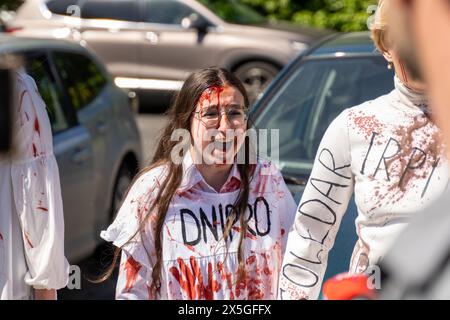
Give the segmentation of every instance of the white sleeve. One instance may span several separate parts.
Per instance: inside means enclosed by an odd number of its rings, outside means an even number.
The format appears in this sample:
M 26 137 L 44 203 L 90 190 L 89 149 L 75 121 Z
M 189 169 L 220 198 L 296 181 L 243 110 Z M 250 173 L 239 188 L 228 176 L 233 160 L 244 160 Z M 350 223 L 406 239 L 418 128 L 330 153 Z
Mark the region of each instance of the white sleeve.
M 64 220 L 58 167 L 53 152 L 52 132 L 45 105 L 38 92 L 34 80 L 20 70 L 17 74 L 16 97 L 15 129 L 14 140 L 15 150 L 12 155 L 11 177 L 14 201 L 21 227 L 28 272 L 25 277 L 25 283 L 38 289 L 59 289 L 65 287 L 68 281 L 69 265 L 64 254 Z
M 156 188 L 159 184 L 159 175 L 154 172 L 149 172 L 139 177 L 134 183 L 120 208 L 116 218 L 106 231 L 101 231 L 101 237 L 105 240 L 111 242 L 117 247 L 122 248 L 122 255 L 119 276 L 116 289 L 116 299 L 150 299 L 148 288 L 150 287 L 151 281 L 151 276 L 156 255 L 154 247 L 153 222 L 153 217 L 147 217 L 151 205 L 157 192 Z M 147 218 L 144 230 L 139 231 L 141 222 L 146 216 Z
M 327 265 L 328 254 L 333 245 L 342 218 L 345 213 L 353 191 L 354 179 L 351 169 L 351 157 L 347 123 L 347 112 L 345 109 L 330 125 L 321 141 L 310 177 L 297 210 L 294 224 L 289 233 L 287 246 L 283 262 L 278 295 L 278 299 L 317 299 L 320 293 L 321 286 Z

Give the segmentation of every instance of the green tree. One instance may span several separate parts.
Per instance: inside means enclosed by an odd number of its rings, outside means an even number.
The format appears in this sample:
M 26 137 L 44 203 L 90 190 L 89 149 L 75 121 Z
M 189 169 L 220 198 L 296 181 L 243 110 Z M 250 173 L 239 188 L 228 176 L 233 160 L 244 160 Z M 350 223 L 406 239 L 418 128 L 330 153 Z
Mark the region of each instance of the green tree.
M 23 2 L 23 0 L 0 0 L 0 9 L 7 10 L 16 10 Z
M 300 24 L 321 28 L 333 29 L 337 31 L 342 31 L 346 32 L 367 30 L 367 24 L 368 18 L 374 13 L 373 6 L 377 4 L 377 0 L 232 0 L 249 6 L 264 16 L 272 20 L 285 20 Z M 218 9 L 224 5 L 229 3 L 229 0 L 202 0 L 200 1 L 213 3 Z

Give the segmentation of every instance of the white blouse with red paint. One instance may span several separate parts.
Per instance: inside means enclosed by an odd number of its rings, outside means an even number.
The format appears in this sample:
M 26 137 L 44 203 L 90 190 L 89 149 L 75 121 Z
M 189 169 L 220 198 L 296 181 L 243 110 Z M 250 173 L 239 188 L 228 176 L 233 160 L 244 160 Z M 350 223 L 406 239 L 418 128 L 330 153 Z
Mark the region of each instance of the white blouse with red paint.
M 312 172 L 298 208 L 293 229 L 290 233 L 280 281 L 279 299 L 288 299 L 317 298 L 320 293 L 321 285 L 327 265 L 328 252 L 332 248 L 341 221 L 353 192 L 358 210 L 356 229 L 359 238 L 354 249 L 349 268 L 350 273 L 376 272 L 376 266 L 415 213 L 440 196 L 444 191 L 449 181 L 449 170 L 438 128 L 425 116 L 424 111 L 428 110 L 426 97 L 408 88 L 395 76 L 395 88 L 391 93 L 342 112 L 332 123 L 327 130 L 318 149 Z
M 183 176 L 181 184 L 169 208 L 162 231 L 163 260 L 160 295 L 156 299 L 276 299 L 279 274 L 289 229 L 292 225 L 296 209 L 296 205 L 279 172 L 271 163 L 260 162 L 256 167 L 253 179 L 250 184 L 250 193 L 246 215 L 248 222 L 244 244 L 245 262 L 247 274 L 244 281 L 236 284 L 238 265 L 237 248 L 241 229 L 239 221 L 235 222 L 229 239 L 226 245 L 222 237 L 227 215 L 238 196 L 241 179 L 236 165 L 233 166 L 227 181 L 218 193 L 206 183 L 188 153 L 183 162 Z M 118 247 L 123 246 L 122 256 L 116 294 L 116 299 L 155 299 L 149 293 L 155 256 L 153 228 L 156 221 L 155 214 L 147 212 L 164 178 L 164 169 L 160 167 L 150 171 L 139 178 L 132 187 L 113 224 L 100 235 Z M 127 242 L 135 233 L 142 216 L 151 214 L 142 237 L 136 235 L 131 242 Z M 225 252 L 228 245 L 228 256 Z
M 63 212 L 58 167 L 53 152 L 51 127 L 44 103 L 39 94 L 34 80 L 26 74 L 22 68 L 16 72 L 15 99 L 13 141 L 14 151 L 0 156 L 0 299 L 32 299 L 32 287 L 40 289 L 59 289 L 65 286 L 68 279 L 69 265 L 64 255 L 64 233 Z

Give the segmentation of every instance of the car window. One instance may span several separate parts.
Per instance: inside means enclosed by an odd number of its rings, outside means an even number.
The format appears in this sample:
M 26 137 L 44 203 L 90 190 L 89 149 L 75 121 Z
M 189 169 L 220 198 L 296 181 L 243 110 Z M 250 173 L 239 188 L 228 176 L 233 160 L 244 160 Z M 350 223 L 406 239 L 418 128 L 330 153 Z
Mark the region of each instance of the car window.
M 198 0 L 225 21 L 231 23 L 247 25 L 254 25 L 263 24 L 267 23 L 267 19 L 251 7 L 247 5 L 241 1 L 237 0 L 230 0 L 226 1 L 218 0 Z
M 133 0 L 88 0 L 90 1 L 83 2 L 81 10 L 81 17 L 87 19 L 107 19 L 129 21 L 133 22 L 137 22 L 140 20 L 139 7 L 139 1 Z
M 257 111 L 255 122 L 256 128 L 279 129 L 279 156 L 281 166 L 293 173 L 304 174 L 310 171 L 321 139 L 329 125 L 345 108 L 352 107 L 387 93 L 393 89 L 393 72 L 387 69 L 385 61 L 381 58 L 359 58 L 312 60 L 303 63 L 288 76 L 268 102 Z
M 54 52 L 54 61 L 73 108 L 78 111 L 86 107 L 97 97 L 104 87 L 107 81 L 97 65 L 89 58 L 83 55 L 75 53 L 59 52 Z
M 63 108 L 63 94 L 58 86 L 52 73 L 51 73 L 46 54 L 40 54 L 26 55 L 26 68 L 27 72 L 35 81 L 39 92 L 46 105 L 53 133 L 61 132 L 69 128 L 69 122 L 66 114 Z
M 80 0 L 51 0 L 46 3 L 48 9 L 53 13 L 63 15 L 72 15 L 73 13 L 70 9 L 71 6 L 77 5 Z
M 189 16 L 196 12 L 186 5 L 178 1 L 174 0 L 146 0 L 146 11 L 145 22 L 152 23 L 164 24 L 181 25 L 182 19 Z

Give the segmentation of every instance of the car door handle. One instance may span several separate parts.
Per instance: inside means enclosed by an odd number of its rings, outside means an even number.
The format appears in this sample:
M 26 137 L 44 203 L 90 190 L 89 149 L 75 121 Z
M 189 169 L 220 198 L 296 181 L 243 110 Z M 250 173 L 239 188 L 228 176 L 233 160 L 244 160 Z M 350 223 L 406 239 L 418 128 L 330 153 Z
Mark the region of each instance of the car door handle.
M 72 162 L 77 164 L 81 164 L 87 161 L 91 156 L 91 152 L 89 148 L 78 148 L 72 155 L 70 159 L 71 159 Z
M 159 34 L 155 32 L 146 32 L 145 37 L 151 44 L 157 44 L 159 41 Z
M 102 133 L 106 132 L 107 128 L 107 123 L 105 121 L 101 120 L 96 123 L 96 128 L 95 126 L 97 133 L 103 134 Z

